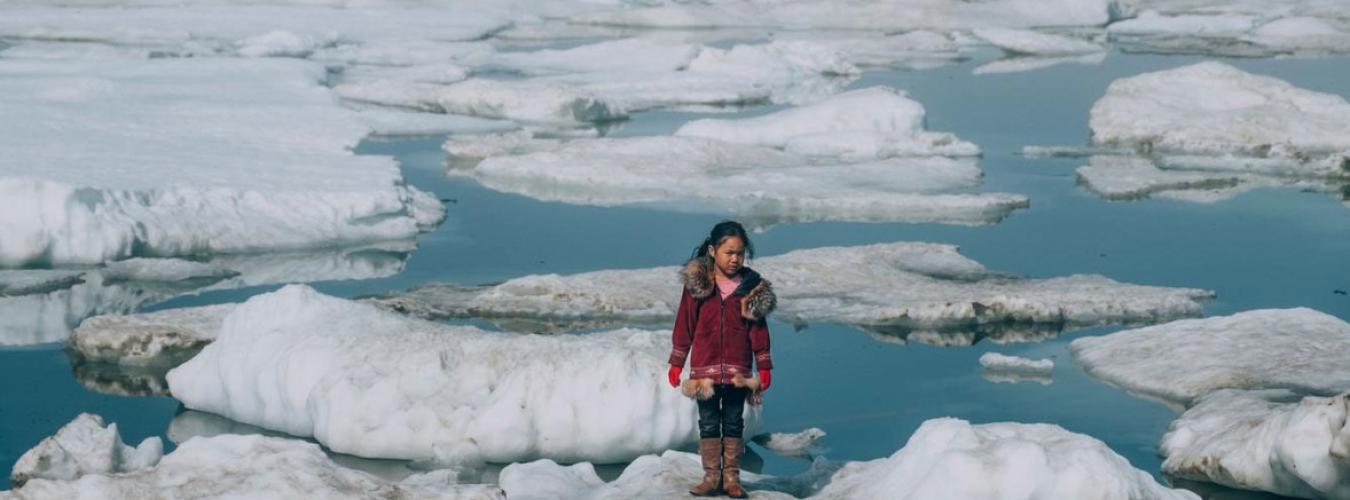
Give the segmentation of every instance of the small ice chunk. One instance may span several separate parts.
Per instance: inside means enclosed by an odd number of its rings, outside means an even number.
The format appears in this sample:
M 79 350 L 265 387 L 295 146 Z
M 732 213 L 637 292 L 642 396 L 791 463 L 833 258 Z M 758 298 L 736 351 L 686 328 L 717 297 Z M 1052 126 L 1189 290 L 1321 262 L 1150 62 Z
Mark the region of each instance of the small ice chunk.
M 134 448 L 123 443 L 115 424 L 104 425 L 102 418 L 97 415 L 82 413 L 59 430 L 56 435 L 46 438 L 34 448 L 23 454 L 15 464 L 11 476 L 11 481 L 16 487 L 37 479 L 72 481 L 89 474 L 107 474 L 131 472 L 154 466 L 163 454 L 163 445 L 159 437 L 150 437 Z
M 109 263 L 99 271 L 103 276 L 105 282 L 112 283 L 121 281 L 174 282 L 193 280 L 202 281 L 217 281 L 237 276 L 239 272 L 208 263 L 194 262 L 180 259 L 142 258 L 138 257 Z
M 298 440 L 254 435 L 222 435 L 213 437 L 191 439 L 164 457 L 156 466 L 135 472 L 119 474 L 90 474 L 77 481 L 33 480 L 12 492 L 15 498 L 102 498 L 117 500 L 137 500 L 147 498 L 319 498 L 342 499 L 406 498 L 449 500 L 505 500 L 502 491 L 494 486 L 479 484 L 457 485 L 452 474 L 432 473 L 410 477 L 402 482 L 386 481 L 370 474 L 338 466 L 318 445 Z
M 1194 493 L 1162 486 L 1149 474 L 1134 467 L 1099 440 L 1049 424 L 998 423 L 973 425 L 961 420 L 946 418 L 925 421 L 903 447 L 888 458 L 862 462 L 830 463 L 820 460 L 809 470 L 796 476 L 774 477 L 742 472 L 742 481 L 756 498 L 834 500 L 899 498 L 969 500 L 996 498 L 1013 498 L 1031 500 L 1086 499 L 1117 500 L 1141 499 L 1170 500 L 1200 500 Z M 615 481 L 603 482 L 588 462 L 564 467 L 548 460 L 508 465 L 500 474 L 500 485 L 511 499 L 539 500 L 557 498 L 638 498 L 671 499 L 689 498 L 686 490 L 703 476 L 697 455 L 669 450 L 660 456 L 649 455 L 638 458 Z
M 36 294 L 43 294 L 69 288 L 84 281 L 85 271 L 79 270 L 0 270 L 0 297 Z
M 801 322 L 831 322 L 878 327 L 966 331 L 985 325 L 1055 325 L 1055 331 L 1066 326 L 1160 321 L 1165 319 L 1200 315 L 1200 302 L 1213 294 L 1205 290 L 1128 285 L 1095 275 L 1077 275 L 1046 279 L 1026 279 L 992 271 L 963 256 L 951 245 L 906 242 L 849 247 L 828 247 L 800 250 L 754 260 L 753 267 L 773 283 L 779 304 L 778 318 Z M 491 286 L 473 288 L 442 284 L 428 286 L 405 293 L 373 299 L 380 306 L 432 318 L 461 317 L 524 318 L 550 321 L 597 321 L 663 323 L 673 319 L 680 292 L 676 266 L 643 269 L 598 271 L 565 276 L 553 274 L 524 276 Z
M 1090 374 L 1127 390 L 1176 405 L 1185 405 L 1198 396 L 1220 389 L 1251 389 L 1284 388 L 1314 393 L 1333 394 L 1350 389 L 1350 371 L 1343 360 L 1350 356 L 1350 324 L 1333 316 L 1307 308 L 1254 310 L 1223 317 L 1183 320 L 1096 337 L 1085 337 L 1070 342 L 1069 349 L 1075 359 Z
M 810 457 L 817 446 L 817 441 L 827 435 L 824 431 L 818 428 L 813 427 L 796 433 L 773 433 L 760 435 L 753 438 L 754 442 L 781 455 L 792 457 Z
M 325 296 L 306 286 L 292 285 L 272 293 L 255 296 L 227 315 L 217 340 L 167 375 L 172 394 L 190 408 L 211 412 L 242 422 L 299 436 L 312 436 L 331 450 L 364 457 L 427 460 L 477 458 L 494 464 L 542 458 L 613 463 L 696 441 L 696 404 L 665 384 L 669 332 L 624 330 L 565 336 L 521 335 L 417 320 L 352 301 Z M 759 407 L 747 408 L 747 433 L 760 427 Z
M 1350 395 L 1344 394 L 1332 397 L 1300 396 L 1285 389 L 1257 391 L 1221 390 L 1196 398 L 1194 405 L 1170 425 L 1159 446 L 1159 451 L 1165 458 L 1161 470 L 1170 476 L 1216 483 L 1235 488 L 1263 491 L 1303 498 L 1350 498 L 1350 464 L 1344 459 L 1350 448 L 1350 428 L 1345 425 L 1350 413 Z
M 1010 53 L 1047 56 L 1077 55 L 1081 54 L 1101 52 L 1105 50 L 1101 45 L 1077 38 L 1034 31 L 1002 28 L 980 28 L 973 31 L 975 35 Z
M 225 317 L 234 308 L 234 304 L 219 305 L 165 310 L 156 312 L 126 315 L 104 315 L 87 319 L 73 332 L 70 346 L 87 361 L 131 366 L 176 365 L 194 355 L 218 335 Z
M 944 155 L 949 156 L 974 156 L 980 153 L 979 147 L 949 134 L 924 131 L 925 110 L 921 104 L 909 98 L 905 92 L 887 87 L 872 87 L 843 93 L 820 102 L 746 119 L 702 119 L 688 122 L 675 132 L 677 136 L 706 138 L 737 143 L 763 145 L 807 155 L 839 156 L 847 160 L 871 159 L 898 156 Z
M 1232 154 L 1262 158 L 1280 158 L 1296 165 L 1291 173 L 1287 165 L 1278 165 L 1289 175 L 1350 178 L 1350 104 L 1341 96 L 1300 89 L 1275 78 L 1251 74 L 1222 63 L 1204 62 L 1192 65 L 1120 79 L 1110 84 L 1105 96 L 1093 105 L 1090 122 L 1094 145 L 1132 148 L 1144 152 L 1178 155 L 1210 156 Z
M 979 357 L 979 363 L 984 369 L 992 371 L 1013 372 L 1045 373 L 1053 370 L 1054 362 L 1049 359 L 1034 360 L 1016 356 L 1010 356 L 993 352 L 988 352 Z

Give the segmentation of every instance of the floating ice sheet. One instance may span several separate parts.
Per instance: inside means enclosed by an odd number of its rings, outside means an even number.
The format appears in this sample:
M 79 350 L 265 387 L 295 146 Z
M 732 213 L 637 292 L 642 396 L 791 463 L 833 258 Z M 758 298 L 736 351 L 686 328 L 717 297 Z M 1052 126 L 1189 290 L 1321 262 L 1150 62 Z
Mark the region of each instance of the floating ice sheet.
M 979 330 L 981 325 L 1052 324 L 1051 332 L 1072 325 L 1151 322 L 1201 314 L 1200 302 L 1213 294 L 1204 290 L 1129 285 L 1091 274 L 1045 279 L 1028 279 L 991 271 L 958 253 L 956 246 L 926 243 L 893 243 L 851 247 L 823 247 L 756 259 L 750 264 L 772 282 L 779 300 L 778 319 L 794 322 L 834 322 L 867 326 L 939 330 Z M 673 318 L 680 293 L 675 266 L 644 269 L 599 271 L 566 276 L 553 274 L 524 276 L 494 286 L 471 287 L 435 283 L 406 293 L 373 299 L 380 306 L 428 318 L 481 317 L 593 326 L 610 322 L 663 324 Z
M 811 469 L 797 476 L 774 477 L 742 472 L 742 481 L 757 498 L 866 499 L 912 498 L 917 499 L 973 499 L 1004 498 L 1024 500 L 1084 499 L 1121 500 L 1145 498 L 1163 500 L 1199 500 L 1194 493 L 1164 487 L 1147 473 L 1136 469 L 1099 440 L 1046 424 L 999 423 L 975 425 L 957 419 L 935 419 L 923 423 L 904 447 L 889 457 L 865 462 L 830 463 L 819 460 Z M 565 467 L 548 460 L 509 465 L 500 475 L 500 485 L 511 499 L 594 498 L 688 498 L 687 488 L 697 483 L 702 474 L 697 455 L 670 451 L 659 456 L 649 455 L 638 458 L 615 481 L 604 483 L 587 462 Z
M 1112 200 L 1129 200 L 1157 197 L 1202 203 L 1211 203 L 1225 200 L 1254 189 L 1269 187 L 1280 187 L 1337 193 L 1342 182 L 1217 170 L 1199 170 L 1193 168 L 1194 160 L 1178 169 L 1164 169 L 1148 158 L 1132 156 L 1092 156 L 1088 164 L 1076 170 L 1078 183 L 1099 196 Z M 1236 158 L 1218 159 L 1217 162 L 1238 162 Z
M 349 150 L 370 131 L 338 105 L 320 82 L 325 76 L 322 66 L 292 60 L 156 59 L 143 61 L 65 62 L 0 60 L 0 106 L 26 119 L 0 121 L 0 147 L 11 152 L 0 159 L 0 225 L 8 231 L 0 244 L 0 265 L 43 263 L 94 263 L 147 254 L 173 255 L 308 248 L 365 241 L 408 239 L 442 219 L 445 210 L 433 196 L 407 186 L 391 158 L 355 155 Z
M 1328 314 L 1305 308 L 1248 311 L 1229 316 L 1183 320 L 1096 337 L 1083 337 L 1068 346 L 1076 361 L 1092 375 L 1130 391 L 1177 405 L 1187 405 L 1195 398 L 1218 389 L 1257 389 L 1282 388 L 1327 395 L 1350 390 L 1350 372 L 1343 361 L 1350 355 L 1350 324 Z
M 471 176 L 490 189 L 526 195 L 539 200 L 605 206 L 641 203 L 687 203 L 693 211 L 729 211 L 742 218 L 771 222 L 828 220 L 906 222 L 935 222 L 972 225 L 998 222 L 1015 209 L 1029 206 L 1026 197 L 1004 193 L 968 193 L 979 185 L 982 174 L 972 160 L 937 157 L 894 158 L 858 163 L 815 159 L 762 146 L 744 145 L 709 139 L 682 137 L 646 137 L 615 139 L 579 139 L 551 148 L 537 141 L 482 139 L 492 145 L 485 153 L 508 145 L 536 151 L 520 155 L 490 157 L 469 168 L 451 168 L 449 174 Z
M 1176 477 L 1212 482 L 1236 488 L 1265 491 L 1303 498 L 1345 498 L 1350 496 L 1350 465 L 1345 459 L 1350 440 L 1350 430 L 1345 427 L 1349 403 L 1345 394 L 1332 397 L 1300 397 L 1286 389 L 1257 391 L 1221 390 L 1199 397 L 1192 407 L 1171 424 L 1158 449 L 1164 457 L 1163 472 Z
M 1077 38 L 1028 30 L 1024 30 L 1001 28 L 981 28 L 973 30 L 974 35 L 983 39 L 993 45 L 1011 53 L 1018 54 L 1050 56 L 1061 56 L 1100 52 L 1106 49 L 1102 46 L 1093 42 Z
M 796 433 L 771 433 L 753 437 L 754 442 L 774 452 L 784 456 L 809 458 L 814 453 L 819 452 L 817 442 L 827 434 L 821 429 L 813 427 Z
M 567 336 L 546 336 L 491 332 L 412 319 L 364 304 L 321 295 L 307 287 L 294 285 L 273 293 L 256 296 L 230 312 L 216 341 L 168 375 L 171 392 L 188 407 L 222 415 L 238 421 L 299 436 L 312 436 L 331 450 L 364 457 L 443 460 L 476 458 L 495 464 L 546 457 L 566 461 L 619 462 L 696 441 L 696 405 L 665 383 L 669 333 L 626 330 Z M 747 409 L 748 433 L 759 427 L 758 407 Z

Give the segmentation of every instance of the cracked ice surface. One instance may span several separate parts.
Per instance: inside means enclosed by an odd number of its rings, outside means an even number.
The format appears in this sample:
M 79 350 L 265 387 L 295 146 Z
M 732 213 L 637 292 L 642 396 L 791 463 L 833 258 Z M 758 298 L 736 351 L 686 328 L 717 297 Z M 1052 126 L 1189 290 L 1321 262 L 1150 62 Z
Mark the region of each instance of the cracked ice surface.
M 730 211 L 738 217 L 776 222 L 816 220 L 934 222 L 971 225 L 996 223 L 1013 210 L 1028 206 L 1026 197 L 1003 193 L 964 193 L 979 185 L 982 173 L 972 160 L 937 157 L 892 158 L 860 163 L 844 163 L 783 152 L 772 148 L 690 137 L 646 137 L 615 139 L 578 139 L 547 149 L 547 143 L 486 140 L 502 146 L 542 149 L 517 156 L 492 156 L 467 169 L 451 168 L 450 175 L 468 175 L 493 190 L 522 194 L 539 200 L 605 206 L 641 203 L 697 202 L 697 209 Z
M 774 477 L 742 472 L 742 481 L 757 499 L 879 499 L 904 498 L 1056 500 L 1072 498 L 1110 500 L 1142 499 L 1174 500 L 1199 500 L 1194 493 L 1164 487 L 1143 471 L 1136 469 L 1097 439 L 1047 424 L 998 423 L 973 425 L 961 420 L 947 418 L 925 421 L 904 446 L 890 457 L 864 462 L 829 463 L 820 459 L 810 470 L 796 476 Z M 500 483 L 509 498 L 527 500 L 562 498 L 648 498 L 673 499 L 688 498 L 687 487 L 697 483 L 702 474 L 697 455 L 670 450 L 659 456 L 649 455 L 638 458 L 613 482 L 602 481 L 588 462 L 565 467 L 548 460 L 509 465 L 500 475 Z
M 695 403 L 665 384 L 668 333 L 625 330 L 566 336 L 519 335 L 428 322 L 377 309 L 370 305 L 321 295 L 308 287 L 295 285 L 254 297 L 236 308 L 225 319 L 218 339 L 168 375 L 171 392 L 189 408 L 212 412 L 241 422 L 315 439 L 333 451 L 371 458 L 438 459 L 471 457 L 501 463 L 545 457 L 565 461 L 619 462 L 693 442 L 697 438 Z M 748 433 L 759 427 L 758 409 L 748 410 Z
M 64 498 L 88 498 L 137 500 L 148 498 L 321 498 L 343 499 L 404 498 L 460 500 L 499 500 L 504 498 L 500 489 L 486 485 L 459 485 L 448 471 L 432 472 L 411 477 L 399 482 L 387 481 L 366 473 L 341 467 L 328 457 L 318 445 L 298 440 L 252 435 L 222 435 L 213 437 L 191 439 L 161 459 L 157 465 L 134 472 L 115 474 L 89 474 L 77 480 L 31 480 L 21 488 L 0 493 L 0 499 L 13 500 Z
M 852 247 L 829 247 L 801 250 L 754 260 L 751 265 L 773 283 L 779 300 L 778 318 L 789 321 L 898 326 L 926 329 L 974 329 L 983 324 L 1034 323 L 1062 326 L 1157 321 L 1201 314 L 1200 302 L 1213 292 L 1191 289 L 1127 285 L 1093 274 L 1044 279 L 1020 278 L 992 271 L 958 253 L 956 246 L 926 243 L 896 243 Z M 448 284 L 434 285 L 372 300 L 383 307 L 429 318 L 479 317 L 604 324 L 608 322 L 661 323 L 673 318 L 680 291 L 675 266 L 644 269 L 599 271 L 566 276 L 553 274 L 526 276 L 488 287 L 462 287 Z
M 1236 488 L 1264 491 L 1305 498 L 1344 498 L 1350 495 L 1350 464 L 1346 457 L 1350 447 L 1350 429 L 1345 426 L 1349 405 L 1346 394 L 1331 397 L 1301 396 L 1287 390 L 1274 389 L 1257 391 L 1221 390 L 1196 398 L 1193 406 L 1172 423 L 1158 448 L 1165 460 L 1161 469 L 1170 476 L 1213 482 Z
M 1083 337 L 1068 346 L 1075 359 L 1091 375 L 1130 391 L 1177 405 L 1188 405 L 1193 399 L 1218 389 L 1257 389 L 1282 388 L 1317 394 L 1335 394 L 1350 389 L 1350 372 L 1343 361 L 1350 355 L 1350 324 L 1333 316 L 1307 308 L 1247 311 L 1229 316 L 1183 320 L 1096 337 Z
M 406 186 L 392 158 L 353 155 L 349 150 L 370 131 L 337 104 L 320 82 L 325 76 L 322 66 L 292 60 L 156 59 L 118 62 L 0 60 L 0 106 L 27 119 L 0 121 L 0 147 L 11 152 L 0 161 L 0 225 L 10 229 L 0 244 L 0 265 L 43 263 L 94 263 L 145 254 L 172 255 L 307 248 L 352 242 L 409 239 L 442 219 L 445 210 L 433 196 Z

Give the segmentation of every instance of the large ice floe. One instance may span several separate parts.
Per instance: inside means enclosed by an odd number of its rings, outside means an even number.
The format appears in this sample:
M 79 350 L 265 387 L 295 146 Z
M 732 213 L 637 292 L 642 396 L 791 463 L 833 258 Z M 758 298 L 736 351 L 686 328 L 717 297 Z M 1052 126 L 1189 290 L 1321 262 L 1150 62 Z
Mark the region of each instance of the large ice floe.
M 564 461 L 619 462 L 693 442 L 697 438 L 695 403 L 665 384 L 665 359 L 669 349 L 669 332 L 618 330 L 581 335 L 549 336 L 492 332 L 413 319 L 366 304 L 321 295 L 306 286 L 294 285 L 248 300 L 225 317 L 219 337 L 195 357 L 167 374 L 171 392 L 189 408 L 212 412 L 246 423 L 299 436 L 311 436 L 333 451 L 366 457 L 497 463 L 546 458 Z M 750 408 L 747 417 L 751 434 L 759 425 L 759 407 Z
M 130 472 L 154 466 L 163 454 L 163 444 L 159 437 L 150 437 L 134 448 L 124 444 L 115 424 L 104 425 L 100 416 L 85 413 L 80 415 L 60 429 L 56 435 L 46 438 L 18 459 L 9 478 L 15 486 L 21 486 L 28 481 L 41 479 L 63 481 L 73 480 L 88 474 L 106 474 Z
M 865 246 L 816 248 L 756 259 L 750 264 L 774 284 L 779 301 L 778 319 L 793 322 L 835 322 L 903 332 L 1017 330 L 1019 326 L 1052 325 L 1054 329 L 1091 324 L 1151 322 L 1200 314 L 1202 300 L 1213 295 L 1204 290 L 1142 286 L 1120 283 L 1094 274 L 1044 279 L 1029 279 L 992 271 L 961 255 L 953 245 L 906 242 Z M 644 269 L 598 271 L 566 276 L 552 274 L 527 276 L 480 288 L 437 283 L 404 293 L 373 299 L 383 307 L 429 318 L 466 317 L 502 318 L 504 325 L 523 320 L 529 330 L 551 324 L 555 326 L 597 326 L 609 323 L 663 324 L 673 319 L 680 292 L 676 266 Z
M 1294 187 L 1342 196 L 1350 177 L 1350 103 L 1340 96 L 1300 89 L 1275 78 L 1251 74 L 1220 63 L 1208 62 L 1116 80 L 1091 110 L 1092 146 L 1080 149 L 1027 147 L 1027 155 L 1095 155 L 1077 171 L 1078 181 L 1089 190 L 1109 199 L 1132 199 L 1157 196 L 1196 202 L 1213 202 L 1261 187 Z
M 0 492 L 0 500 L 37 500 L 59 498 L 87 498 L 136 500 L 151 498 L 262 498 L 275 499 L 298 498 L 368 499 L 406 498 L 458 500 L 499 500 L 505 497 L 497 487 L 480 484 L 459 485 L 450 471 L 438 471 L 413 476 L 398 482 L 387 481 L 367 473 L 341 467 L 328 457 L 318 445 L 298 440 L 254 435 L 223 435 L 214 437 L 191 439 L 160 459 L 157 465 L 131 472 L 91 473 L 74 480 L 35 479 L 12 491 Z
M 1286 2 L 1195 0 L 1144 0 L 1132 6 L 1140 10 L 1134 17 L 1109 24 L 1108 30 L 1113 41 L 1127 50 L 1168 53 L 1194 53 L 1235 56 L 1264 56 L 1341 54 L 1350 52 L 1350 19 L 1343 4 L 1334 0 L 1303 0 Z
M 1135 393 L 1177 405 L 1188 405 L 1195 398 L 1219 389 L 1288 389 L 1313 394 L 1330 395 L 1350 390 L 1350 370 L 1346 369 L 1344 361 L 1350 354 L 1350 324 L 1331 315 L 1305 308 L 1248 311 L 1223 317 L 1183 320 L 1096 337 L 1085 337 L 1073 341 L 1068 347 L 1076 361 L 1094 376 Z
M 1023 500 L 1082 499 L 1118 500 L 1135 499 L 1199 499 L 1195 494 L 1159 485 L 1150 475 L 1133 467 L 1099 440 L 1051 425 L 1003 423 L 973 425 L 957 419 L 937 419 L 924 422 L 904 446 L 892 456 L 871 461 L 832 463 L 819 459 L 810 470 L 796 476 L 774 477 L 742 472 L 742 480 L 754 498 L 779 499 L 983 499 L 994 498 Z M 670 450 L 659 456 L 649 455 L 638 458 L 616 480 L 603 482 L 588 463 L 565 466 L 546 460 L 507 466 L 500 475 L 500 486 L 511 499 L 650 498 L 688 498 L 687 488 L 697 483 L 702 474 L 697 455 Z
M 445 210 L 432 195 L 406 186 L 392 158 L 355 155 L 349 150 L 369 132 L 320 84 L 326 77 L 323 66 L 292 60 L 156 59 L 133 61 L 0 61 L 0 106 L 25 120 L 0 121 L 0 147 L 10 152 L 0 162 L 0 197 L 6 205 L 0 216 L 7 237 L 0 241 L 0 266 L 45 263 L 94 263 L 142 255 L 156 256 L 291 249 L 410 238 L 441 220 Z

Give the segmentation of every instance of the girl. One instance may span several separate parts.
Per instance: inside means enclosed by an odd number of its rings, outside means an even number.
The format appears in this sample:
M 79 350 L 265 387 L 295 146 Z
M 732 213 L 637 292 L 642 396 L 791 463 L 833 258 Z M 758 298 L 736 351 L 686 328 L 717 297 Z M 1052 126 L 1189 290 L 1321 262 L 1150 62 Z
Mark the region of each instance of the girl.
M 690 375 L 691 383 L 711 386 L 711 393 L 699 399 L 699 451 L 705 473 L 702 482 L 689 491 L 693 495 L 706 496 L 723 491 L 733 498 L 745 498 L 746 494 L 739 482 L 740 459 L 743 449 L 743 407 L 756 381 L 750 379 L 752 364 L 758 369 L 758 393 L 769 388 L 772 365 L 769 335 L 765 318 L 777 304 L 769 282 L 742 264 L 747 256 L 753 257 L 753 246 L 743 227 L 738 222 L 726 221 L 714 226 L 709 236 L 698 246 L 680 274 L 684 287 L 672 336 L 673 349 L 669 359 L 669 383 L 675 387 L 680 386 L 680 376 L 687 358 L 692 354 Z

